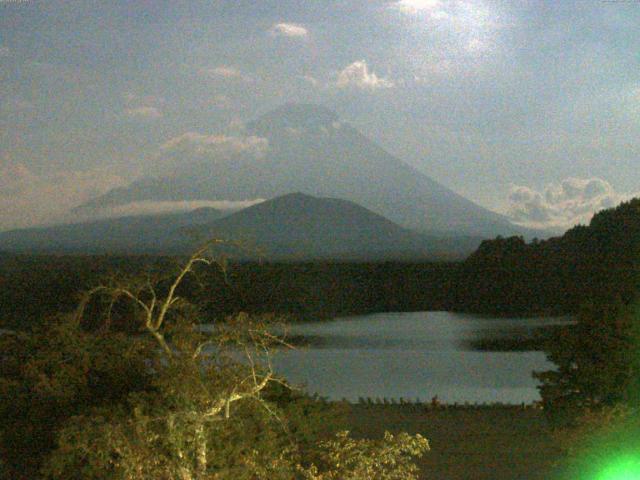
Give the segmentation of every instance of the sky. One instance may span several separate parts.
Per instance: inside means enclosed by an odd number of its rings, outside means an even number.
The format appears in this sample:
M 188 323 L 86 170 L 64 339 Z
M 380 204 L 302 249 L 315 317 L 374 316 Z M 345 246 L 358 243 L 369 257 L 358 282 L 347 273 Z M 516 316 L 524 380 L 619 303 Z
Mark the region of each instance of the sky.
M 289 102 L 317 103 L 329 108 L 399 158 L 478 204 L 508 215 L 521 225 L 563 227 L 588 220 L 594 210 L 609 207 L 640 192 L 640 0 L 518 0 L 236 0 L 232 1 L 138 0 L 0 0 L 0 230 L 50 222 L 75 206 L 114 187 L 156 172 L 158 151 L 172 139 L 191 131 L 210 136 L 229 132 L 268 110 Z

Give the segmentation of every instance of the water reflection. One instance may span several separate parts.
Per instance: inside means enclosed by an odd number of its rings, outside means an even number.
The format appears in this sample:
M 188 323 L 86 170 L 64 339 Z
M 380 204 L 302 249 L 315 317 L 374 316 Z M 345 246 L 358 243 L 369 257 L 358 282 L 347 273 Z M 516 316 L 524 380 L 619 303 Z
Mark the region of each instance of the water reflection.
M 569 318 L 535 319 L 499 319 L 442 312 L 413 312 L 409 313 L 386 313 L 336 319 L 330 322 L 297 324 L 290 327 L 290 334 L 309 339 L 309 346 L 295 350 L 279 352 L 273 360 L 277 371 L 294 383 L 306 385 L 307 390 L 333 399 L 345 398 L 354 402 L 360 397 L 430 400 L 435 395 L 444 402 L 494 402 L 513 403 L 530 402 L 539 399 L 535 381 L 531 376 L 532 370 L 547 370 L 553 368 L 542 352 L 475 352 L 471 346 L 474 340 L 490 338 L 521 338 L 532 335 L 536 328 L 571 323 Z

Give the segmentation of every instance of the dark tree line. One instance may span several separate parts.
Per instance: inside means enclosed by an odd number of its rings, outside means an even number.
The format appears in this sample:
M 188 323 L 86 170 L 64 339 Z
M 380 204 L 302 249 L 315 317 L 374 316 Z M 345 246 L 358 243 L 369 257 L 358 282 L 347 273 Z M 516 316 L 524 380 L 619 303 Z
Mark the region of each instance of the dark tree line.
M 458 264 L 453 263 L 403 262 L 336 262 L 293 263 L 260 262 L 230 263 L 226 279 L 213 269 L 201 271 L 198 276 L 185 280 L 181 294 L 202 306 L 205 321 L 242 311 L 252 313 L 274 313 L 287 315 L 293 320 L 317 320 L 343 315 L 387 311 L 450 310 L 449 293 L 455 287 Z M 47 316 L 63 311 L 71 311 L 77 303 L 78 293 L 116 272 L 127 275 L 143 272 L 158 272 L 174 265 L 176 260 L 168 257 L 52 256 L 17 256 L 0 258 L 0 328 L 18 328 L 38 322 Z
M 457 286 L 453 291 L 452 303 L 455 309 L 479 313 L 506 315 L 560 315 L 577 313 L 585 302 L 618 302 L 628 303 L 633 299 L 640 277 L 640 198 L 622 204 L 616 208 L 597 213 L 588 226 L 576 226 L 560 237 L 526 243 L 521 237 L 501 238 L 485 241 L 462 265 Z

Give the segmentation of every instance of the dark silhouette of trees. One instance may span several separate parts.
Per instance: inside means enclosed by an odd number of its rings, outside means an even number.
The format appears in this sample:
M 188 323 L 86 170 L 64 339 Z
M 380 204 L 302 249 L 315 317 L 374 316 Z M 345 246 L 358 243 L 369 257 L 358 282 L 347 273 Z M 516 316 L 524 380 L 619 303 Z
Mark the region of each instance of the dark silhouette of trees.
M 616 298 L 625 303 L 631 302 L 640 279 L 640 199 L 634 199 L 615 208 L 596 213 L 588 226 L 576 226 L 560 237 L 526 243 L 521 237 L 501 238 L 485 241 L 461 266 L 457 288 L 453 292 L 452 306 L 455 310 L 501 315 L 563 315 L 577 313 L 585 301 L 609 302 Z
M 566 298 L 557 300 L 565 311 L 577 310 L 576 325 L 563 329 L 548 345 L 548 358 L 559 367 L 556 371 L 538 372 L 534 375 L 542 382 L 540 389 L 544 407 L 556 424 L 570 423 L 586 411 L 595 411 L 621 404 L 640 405 L 640 306 L 638 294 L 640 265 L 640 200 L 636 199 L 595 215 L 588 227 L 580 226 L 573 229 L 560 238 L 530 246 L 524 264 L 533 265 L 533 258 L 544 258 L 543 263 L 555 262 L 560 281 L 557 285 L 553 281 L 545 282 L 531 300 L 541 306 L 555 297 L 551 287 L 558 288 L 557 294 Z M 533 268 L 526 270 L 522 278 L 532 275 Z
M 638 334 L 640 323 L 640 305 L 636 302 L 628 305 L 619 301 L 584 304 L 574 328 L 562 330 L 548 346 L 548 358 L 557 366 L 557 370 L 538 372 L 533 375 L 542 382 L 540 389 L 544 408 L 555 425 L 571 424 L 573 420 L 588 411 L 595 411 L 620 404 L 639 405 L 640 365 L 640 338 Z

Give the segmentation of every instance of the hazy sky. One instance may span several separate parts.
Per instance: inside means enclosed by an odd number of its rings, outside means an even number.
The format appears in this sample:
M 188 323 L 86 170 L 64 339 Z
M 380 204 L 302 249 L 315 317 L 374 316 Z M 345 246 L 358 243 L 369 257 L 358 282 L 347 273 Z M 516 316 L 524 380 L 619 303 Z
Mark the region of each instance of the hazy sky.
M 396 155 L 447 186 L 486 207 L 511 214 L 520 223 L 561 226 L 588 217 L 590 210 L 613 204 L 640 190 L 640 0 L 524 1 L 454 0 L 302 0 L 201 1 L 165 0 L 0 0 L 0 229 L 41 222 L 109 188 L 153 171 L 159 146 L 185 132 L 212 134 L 230 131 L 258 114 L 286 102 L 311 102 L 327 106 Z

